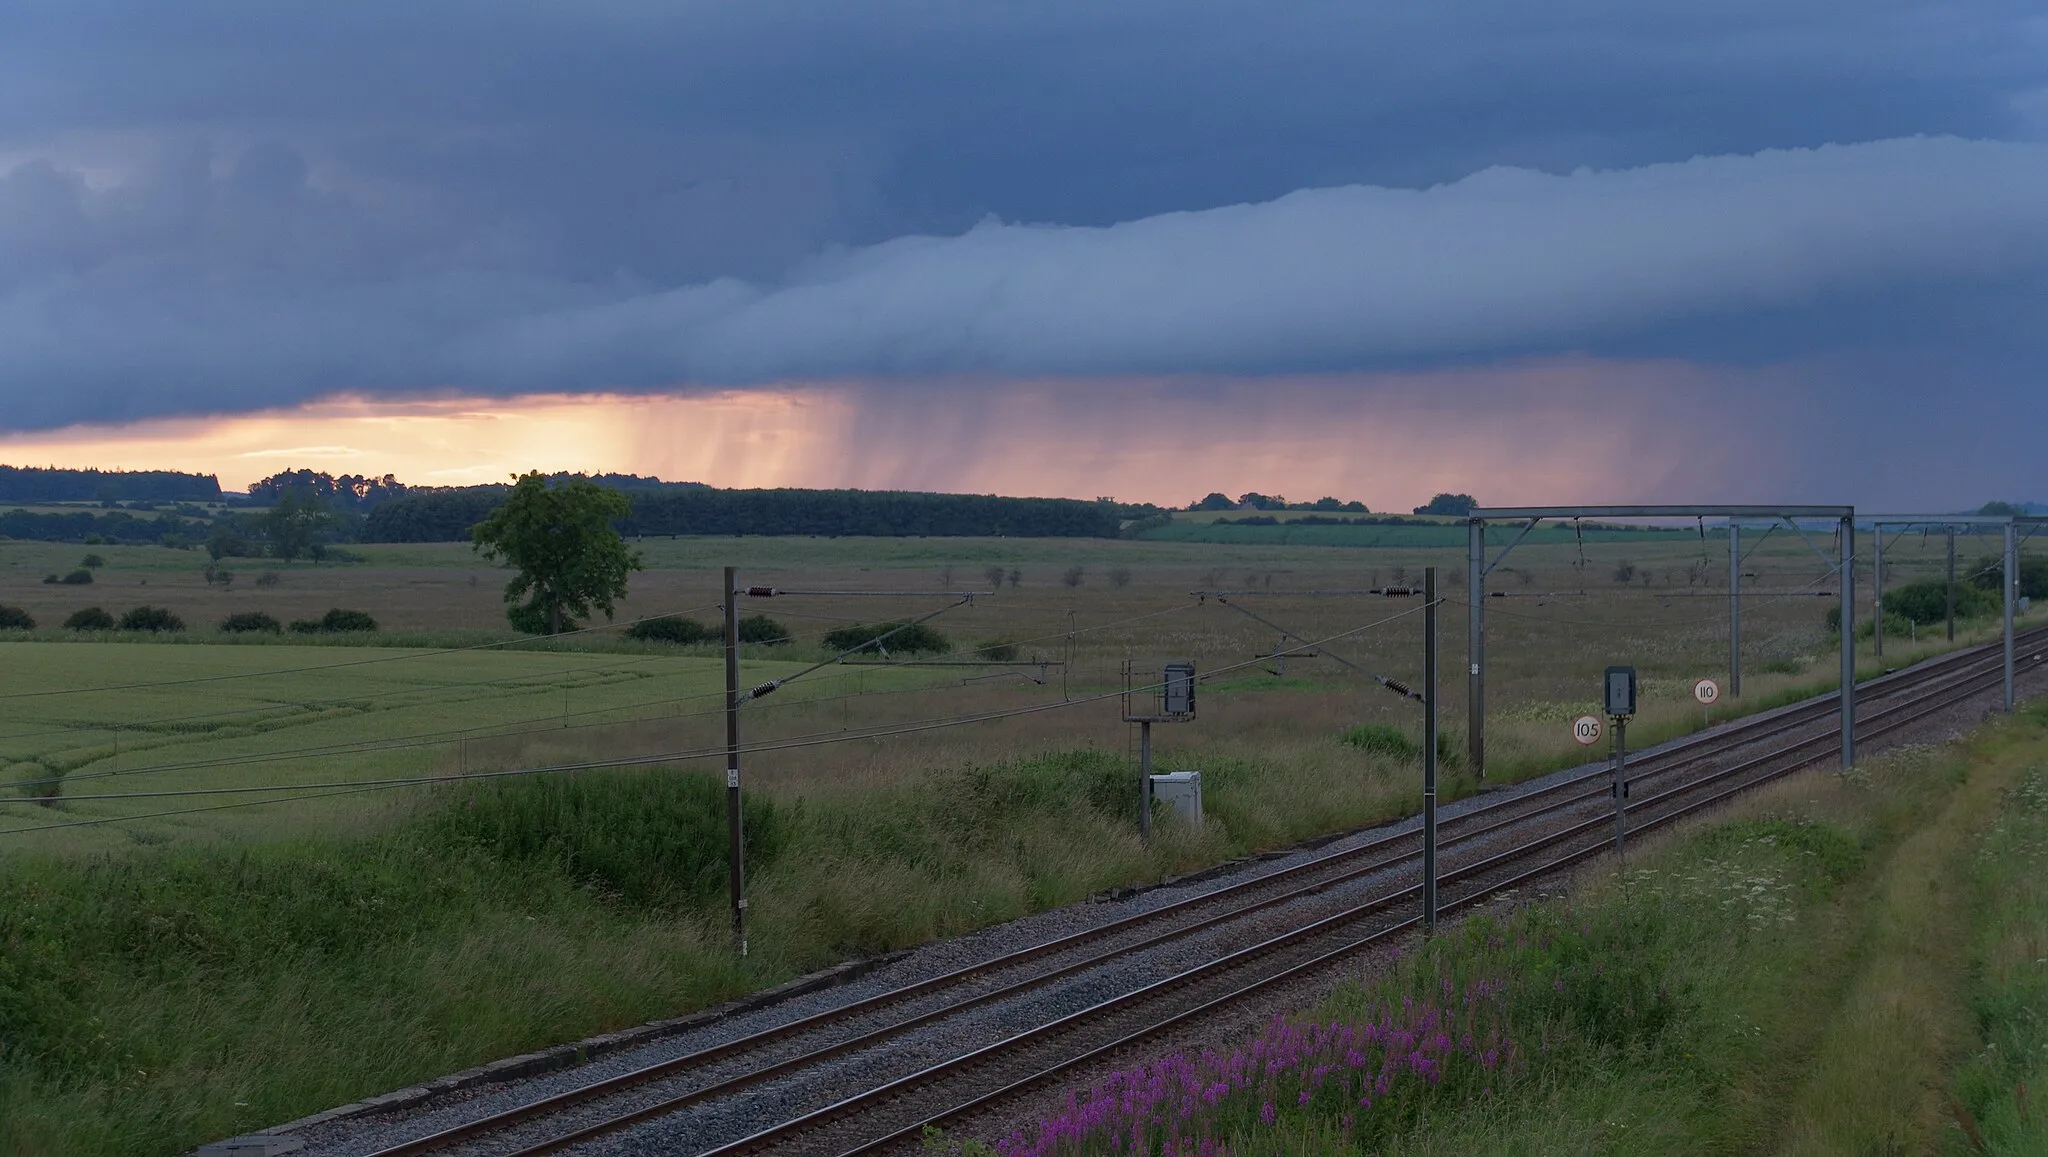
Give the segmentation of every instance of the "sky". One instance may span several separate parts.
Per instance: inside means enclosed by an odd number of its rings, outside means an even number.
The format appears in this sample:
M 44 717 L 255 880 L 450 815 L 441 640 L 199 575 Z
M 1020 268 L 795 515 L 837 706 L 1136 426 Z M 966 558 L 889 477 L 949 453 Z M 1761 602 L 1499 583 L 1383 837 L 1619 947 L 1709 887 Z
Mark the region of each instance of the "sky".
M 1354 498 L 1397 509 L 1448 488 L 1498 503 L 1808 501 L 1937 510 L 2048 491 L 2048 15 L 2038 4 L 1823 0 L 1392 4 L 1346 2 L 802 0 L 281 5 L 253 0 L 12 0 L 0 29 L 0 462 L 211 470 L 232 486 L 299 465 L 445 483 L 496 480 L 524 468 L 614 470 L 737 485 L 905 487 L 1185 502 L 1213 490 Z

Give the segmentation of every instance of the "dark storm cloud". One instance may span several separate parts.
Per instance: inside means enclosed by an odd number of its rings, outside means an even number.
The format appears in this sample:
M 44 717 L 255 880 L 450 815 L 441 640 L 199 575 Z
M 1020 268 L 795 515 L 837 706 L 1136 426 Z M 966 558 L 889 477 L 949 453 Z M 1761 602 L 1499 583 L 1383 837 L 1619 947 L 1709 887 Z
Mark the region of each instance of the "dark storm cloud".
M 2048 24 L 2021 4 L 1838 3 L 1361 5 L 1354 3 L 651 3 L 291 5 L 68 0 L 11 6 L 0 53 L 0 424 L 19 427 L 272 403 L 337 389 L 626 387 L 820 373 L 1291 369 L 1648 341 L 1690 353 L 1775 329 L 1774 354 L 1836 344 L 1871 304 L 1917 294 L 2011 311 L 2010 286 L 2039 284 L 2039 221 L 2014 183 L 2041 180 L 2035 153 L 1956 141 L 1900 142 L 1841 153 L 1763 152 L 1936 134 L 1991 140 L 2047 136 Z

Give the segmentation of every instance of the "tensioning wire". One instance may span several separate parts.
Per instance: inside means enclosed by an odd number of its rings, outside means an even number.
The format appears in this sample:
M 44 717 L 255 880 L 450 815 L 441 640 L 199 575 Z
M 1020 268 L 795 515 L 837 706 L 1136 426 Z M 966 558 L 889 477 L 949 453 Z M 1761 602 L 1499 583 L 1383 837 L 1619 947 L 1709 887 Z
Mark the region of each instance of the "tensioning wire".
M 186 794 L 203 795 L 288 791 L 323 792 L 330 795 L 477 780 L 720 758 L 728 753 L 723 745 L 718 747 L 535 768 L 350 782 L 342 790 L 326 791 L 331 785 L 279 785 L 213 789 L 186 789 Z M 820 732 L 742 747 L 741 754 L 753 754 L 883 738 L 1036 714 L 1120 697 L 1129 692 L 1122 689 L 1080 698 L 955 717 L 944 717 L 857 732 Z M 231 806 L 249 806 L 324 798 L 318 794 L 191 809 L 184 812 L 149 813 L 56 824 L 0 829 L 0 836 L 213 810 Z M 1303 644 L 1312 647 L 1339 641 L 1418 613 L 1426 607 L 1415 607 L 1367 624 Z M 1203 674 L 1203 681 L 1261 664 L 1263 657 L 1228 665 Z M 1132 693 L 1156 690 L 1165 686 L 1164 680 L 1127 689 Z M 123 798 L 112 794 L 98 798 Z M 142 793 L 154 797 L 162 793 Z
M 504 640 L 467 646 L 413 651 L 364 659 L 278 670 L 248 671 L 106 686 L 0 693 L 0 700 L 11 700 L 180 686 L 255 677 L 276 677 L 471 652 L 549 641 L 622 628 L 707 608 L 695 608 L 690 611 L 675 611 L 618 622 L 611 622 L 545 636 Z

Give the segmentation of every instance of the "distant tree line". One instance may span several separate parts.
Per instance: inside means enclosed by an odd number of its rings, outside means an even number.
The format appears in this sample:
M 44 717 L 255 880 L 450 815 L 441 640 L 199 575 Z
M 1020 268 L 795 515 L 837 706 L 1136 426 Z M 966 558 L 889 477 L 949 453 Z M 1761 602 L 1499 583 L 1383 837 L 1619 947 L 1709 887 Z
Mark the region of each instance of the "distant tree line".
M 88 511 L 40 513 L 17 509 L 0 513 L 0 536 L 18 540 L 77 542 L 111 542 L 129 544 L 189 545 L 206 535 L 209 522 L 188 520 L 173 514 L 166 514 L 156 517 L 141 517 L 121 511 L 100 512 Z
M 710 535 L 1117 537 L 1126 519 L 1158 514 L 1157 508 L 1100 501 L 853 490 L 724 490 L 698 486 L 667 486 L 657 490 L 629 490 L 631 509 L 616 525 L 627 536 Z M 506 499 L 504 487 L 414 491 L 370 510 L 361 528 L 361 542 L 426 542 L 463 540 Z
M 0 466 L 0 502 L 28 503 L 94 501 L 220 501 L 222 494 L 217 476 L 164 471 L 103 471 L 96 469 L 72 469 Z
M 1217 518 L 1212 525 L 1267 526 L 1279 525 L 1298 526 L 1425 526 L 1434 527 L 1442 524 L 1430 519 L 1394 515 L 1351 517 L 1309 514 L 1282 519 L 1267 515 L 1256 515 L 1239 518 Z
M 1233 500 L 1221 492 L 1214 492 L 1188 505 L 1190 511 L 1224 511 L 1242 509 L 1285 511 L 1306 511 L 1371 513 L 1366 504 L 1357 500 L 1343 501 L 1331 496 L 1325 496 L 1312 502 L 1290 502 L 1283 496 L 1248 492 Z
M 248 492 L 251 502 L 261 505 L 275 505 L 290 495 L 302 502 L 311 502 L 332 511 L 366 511 L 405 494 L 409 489 L 388 473 L 380 478 L 358 475 L 335 475 L 304 469 L 279 472 L 252 484 Z

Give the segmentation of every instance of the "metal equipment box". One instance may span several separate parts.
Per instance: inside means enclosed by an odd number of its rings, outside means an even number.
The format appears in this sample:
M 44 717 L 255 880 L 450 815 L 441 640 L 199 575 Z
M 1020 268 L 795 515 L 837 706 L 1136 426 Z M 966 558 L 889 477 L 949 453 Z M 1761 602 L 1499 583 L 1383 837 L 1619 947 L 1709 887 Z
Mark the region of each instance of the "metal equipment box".
M 1171 807 L 1184 822 L 1199 827 L 1203 822 L 1201 775 L 1200 771 L 1181 771 L 1150 776 L 1154 800 Z

